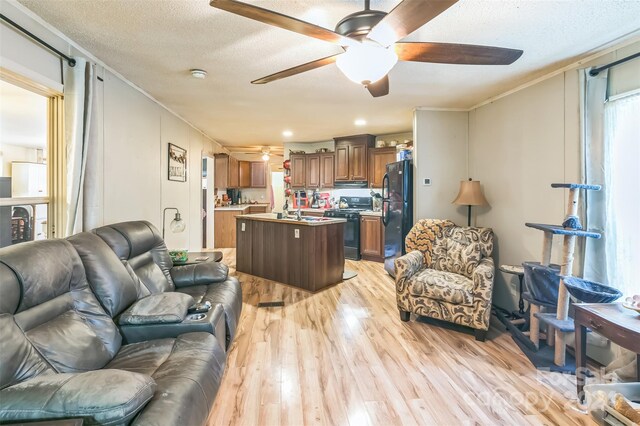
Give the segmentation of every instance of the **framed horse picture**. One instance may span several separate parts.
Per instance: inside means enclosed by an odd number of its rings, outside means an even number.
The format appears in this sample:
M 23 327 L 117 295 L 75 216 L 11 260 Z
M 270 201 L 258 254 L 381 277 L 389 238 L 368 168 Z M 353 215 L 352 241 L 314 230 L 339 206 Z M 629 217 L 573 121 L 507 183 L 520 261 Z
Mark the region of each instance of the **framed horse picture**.
M 172 181 L 187 182 L 187 152 L 186 150 L 171 143 L 168 143 L 168 180 Z

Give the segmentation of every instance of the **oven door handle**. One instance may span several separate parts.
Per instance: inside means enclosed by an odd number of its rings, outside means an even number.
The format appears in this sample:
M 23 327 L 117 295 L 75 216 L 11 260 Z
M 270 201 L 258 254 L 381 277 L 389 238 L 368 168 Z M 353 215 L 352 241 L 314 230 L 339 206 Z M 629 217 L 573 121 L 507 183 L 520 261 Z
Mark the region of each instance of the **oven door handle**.
M 390 201 L 389 198 L 389 178 L 388 173 L 385 173 L 382 182 L 382 190 L 383 194 L 382 207 L 382 222 L 384 226 L 387 226 L 389 222 L 389 205 Z M 384 195 L 386 191 L 386 196 Z M 386 186 L 385 184 L 386 181 Z

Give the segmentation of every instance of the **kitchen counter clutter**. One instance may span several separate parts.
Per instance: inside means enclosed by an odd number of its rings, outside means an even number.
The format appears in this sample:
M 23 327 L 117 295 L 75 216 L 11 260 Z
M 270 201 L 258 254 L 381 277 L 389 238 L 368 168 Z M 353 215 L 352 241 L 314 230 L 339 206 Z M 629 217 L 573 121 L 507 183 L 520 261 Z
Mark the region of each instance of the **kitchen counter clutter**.
M 328 286 L 341 282 L 344 269 L 344 247 L 341 243 L 344 239 L 345 219 L 307 217 L 299 222 L 296 218 L 278 219 L 276 214 L 250 214 L 236 216 L 236 238 L 237 244 L 236 271 L 280 282 L 313 292 L 320 290 Z
M 222 211 L 242 211 L 253 208 L 259 208 L 263 209 L 268 210 L 270 204 L 266 203 L 259 203 L 255 204 L 243 204 L 237 205 L 221 206 L 217 206 L 213 209 L 217 211 L 219 210 Z
M 302 216 L 301 220 L 298 221 L 296 217 L 291 215 L 286 218 L 282 218 L 278 219 L 276 213 L 263 213 L 261 214 L 249 214 L 236 216 L 236 219 L 245 218 L 243 219 L 281 223 L 293 223 L 305 226 L 319 226 L 338 223 L 345 223 L 346 219 L 306 216 Z

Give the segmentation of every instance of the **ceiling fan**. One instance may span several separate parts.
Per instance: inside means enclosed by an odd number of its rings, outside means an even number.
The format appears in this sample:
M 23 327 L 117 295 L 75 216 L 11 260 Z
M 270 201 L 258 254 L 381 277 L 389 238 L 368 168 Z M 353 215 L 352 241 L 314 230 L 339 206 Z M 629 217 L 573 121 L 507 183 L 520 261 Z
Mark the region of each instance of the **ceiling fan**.
M 365 86 L 374 98 L 389 94 L 389 82 L 388 73 L 398 61 L 428 62 L 446 64 L 492 65 L 510 65 L 522 55 L 522 50 L 477 45 L 425 42 L 398 42 L 455 4 L 459 0 L 403 0 L 389 13 L 370 9 L 370 0 L 364 0 L 364 10 L 347 15 L 337 25 L 334 31 L 273 11 L 235 0 L 210 0 L 210 6 L 242 16 L 341 46 L 344 52 L 313 61 L 275 73 L 250 82 L 254 84 L 263 84 L 312 70 L 335 62 L 340 70 L 350 79 Z

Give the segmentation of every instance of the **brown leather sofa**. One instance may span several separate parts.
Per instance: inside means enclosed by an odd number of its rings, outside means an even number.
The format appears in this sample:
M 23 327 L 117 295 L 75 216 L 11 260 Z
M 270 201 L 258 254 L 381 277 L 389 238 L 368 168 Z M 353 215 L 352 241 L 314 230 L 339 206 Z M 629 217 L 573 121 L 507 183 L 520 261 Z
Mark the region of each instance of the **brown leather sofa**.
M 24 243 L 0 249 L 0 423 L 65 418 L 83 418 L 84 424 L 119 425 L 196 425 L 205 423 L 223 375 L 226 358 L 225 347 L 232 338 L 240 311 L 228 311 L 224 308 L 240 306 L 237 280 L 228 278 L 224 267 L 193 268 L 188 279 L 188 269 L 181 270 L 180 286 L 189 283 L 205 290 L 205 294 L 224 294 L 201 321 L 190 321 L 186 311 L 196 299 L 191 293 L 172 291 L 172 260 L 164 257 L 164 243 L 157 241 L 152 228 L 148 228 L 154 240 L 130 238 L 127 242 L 127 260 L 123 261 L 96 234 L 82 233 L 65 240 L 52 240 Z M 148 286 L 159 283 L 165 286 L 163 291 L 151 291 Z M 154 256 L 164 262 L 167 275 L 154 260 Z M 229 316 L 234 322 L 233 331 L 229 331 Z M 217 292 L 207 289 L 218 286 Z

